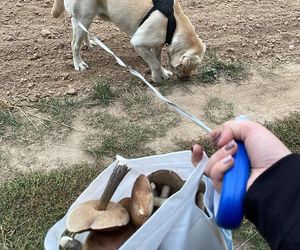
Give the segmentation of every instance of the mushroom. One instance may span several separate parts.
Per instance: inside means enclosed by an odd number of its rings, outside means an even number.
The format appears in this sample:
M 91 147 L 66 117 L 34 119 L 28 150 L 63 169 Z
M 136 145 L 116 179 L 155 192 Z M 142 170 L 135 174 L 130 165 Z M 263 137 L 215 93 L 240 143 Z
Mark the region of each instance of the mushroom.
M 153 201 L 154 195 L 153 197 L 152 189 L 150 183 L 148 179 L 145 175 L 141 174 L 135 181 L 132 189 L 130 207 L 130 213 L 133 224 L 137 226 L 141 226 L 151 215 L 153 211 Z
M 63 236 L 60 241 L 60 247 L 61 247 L 66 250 L 82 250 L 82 243 L 79 241 L 68 236 Z
M 155 184 L 156 186 L 157 191 L 160 192 L 160 197 L 164 197 L 167 192 L 164 192 L 168 190 L 169 194 L 168 193 L 167 197 L 173 194 L 179 190 L 180 190 L 184 183 L 184 182 L 178 174 L 173 171 L 167 170 L 158 170 L 148 175 L 148 178 L 150 182 Z
M 136 227 L 132 224 L 130 223 L 125 226 L 120 227 L 116 230 L 108 232 L 106 231 L 91 231 L 88 236 L 84 244 L 83 249 L 84 250 L 114 250 L 118 249 L 124 244 L 126 240 L 130 238 L 132 234 L 134 234 L 136 230 Z
M 76 233 L 85 231 L 90 230 L 102 230 L 104 229 L 109 230 L 128 224 L 129 220 L 129 215 L 125 208 L 120 204 L 114 202 L 110 202 L 112 196 L 120 183 L 129 170 L 126 166 L 122 164 L 118 164 L 113 171 L 109 179 L 106 187 L 100 199 L 101 200 L 96 200 L 88 201 L 79 205 L 70 212 L 67 218 L 67 222 L 66 222 L 68 231 Z
M 198 190 L 196 194 L 196 205 L 201 209 L 204 211 L 205 211 L 204 199 L 204 195 L 206 188 L 205 184 L 203 180 L 201 180 L 199 184 L 199 186 Z
M 145 175 L 141 174 L 136 180 L 133 186 L 131 195 L 130 208 L 130 214 L 132 222 L 136 226 L 140 226 L 145 223 L 146 220 L 150 217 L 153 212 L 154 207 L 160 207 L 167 199 L 169 187 L 166 187 L 166 193 L 164 190 L 164 197 L 156 197 L 155 186 L 157 186 L 153 183 L 150 183 L 149 179 Z

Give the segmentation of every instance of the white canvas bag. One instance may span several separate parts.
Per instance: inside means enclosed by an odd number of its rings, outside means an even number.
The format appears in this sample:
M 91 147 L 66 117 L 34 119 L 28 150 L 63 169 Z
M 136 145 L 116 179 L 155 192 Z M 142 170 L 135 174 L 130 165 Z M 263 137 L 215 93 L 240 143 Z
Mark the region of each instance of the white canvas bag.
M 216 196 L 210 179 L 203 176 L 203 171 L 207 161 L 206 155 L 196 169 L 191 163 L 191 151 L 182 151 L 163 155 L 158 155 L 135 159 L 127 159 L 117 156 L 117 159 L 127 163 L 128 167 L 131 169 L 120 184 L 112 198 L 113 201 L 118 201 L 124 197 L 129 197 L 135 179 L 141 174 L 147 175 L 155 171 L 163 169 L 171 170 L 177 173 L 182 179 L 186 180 L 185 184 L 178 192 L 174 194 L 126 241 L 120 249 L 123 250 L 154 250 L 158 249 L 163 250 L 204 250 L 233 249 L 231 231 L 222 229 L 217 226 L 214 221 L 214 211 Z M 44 244 L 46 250 L 58 250 L 61 237 L 66 228 L 66 218 L 71 209 L 86 201 L 100 198 L 104 190 L 109 177 L 117 163 L 116 160 L 96 178 L 77 199 L 71 206 L 66 215 L 49 230 L 46 236 Z M 204 196 L 204 203 L 208 211 L 208 215 L 195 205 L 195 197 L 202 177 L 206 185 L 206 190 Z M 77 234 L 75 238 L 83 242 L 88 233 Z

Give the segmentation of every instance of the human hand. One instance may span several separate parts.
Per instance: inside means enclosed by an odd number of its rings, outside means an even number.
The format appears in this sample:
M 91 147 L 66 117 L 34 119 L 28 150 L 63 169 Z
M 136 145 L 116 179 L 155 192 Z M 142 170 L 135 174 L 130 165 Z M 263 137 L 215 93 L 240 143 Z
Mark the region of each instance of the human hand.
M 276 162 L 285 156 L 291 153 L 291 152 L 276 136 L 263 126 L 257 123 L 246 121 L 238 121 L 235 120 L 224 123 L 222 127 L 211 132 L 210 136 L 216 144 L 219 150 L 213 154 L 210 158 L 205 169 L 205 174 L 211 178 L 216 189 L 220 192 L 222 184 L 223 177 L 226 171 L 232 167 L 234 162 L 233 156 L 237 149 L 237 145 L 235 141 L 243 141 L 249 157 L 251 168 L 250 176 L 247 185 L 247 191 L 257 177 L 263 173 L 267 169 Z M 195 166 L 202 158 L 202 147 L 197 144 L 192 147 L 192 161 Z

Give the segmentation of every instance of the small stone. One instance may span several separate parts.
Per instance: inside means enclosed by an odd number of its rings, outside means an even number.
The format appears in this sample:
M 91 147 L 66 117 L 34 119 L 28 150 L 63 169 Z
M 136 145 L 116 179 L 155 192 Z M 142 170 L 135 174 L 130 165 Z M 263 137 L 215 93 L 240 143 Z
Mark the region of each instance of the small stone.
M 67 92 L 68 95 L 76 95 L 77 94 L 77 90 L 74 88 L 70 88 Z
M 258 43 L 258 41 L 256 39 L 254 42 L 254 45 L 257 45 Z
M 261 53 L 261 51 L 257 51 L 256 55 L 258 56 L 256 57 L 260 57 Z
M 289 46 L 289 50 L 294 50 L 295 48 L 296 47 L 292 44 L 290 45 Z
M 28 88 L 32 88 L 35 84 L 36 83 L 30 82 L 27 84 Z
M 258 28 L 262 28 L 262 26 L 261 25 L 257 23 L 256 25 L 255 23 L 255 27 Z
M 7 41 L 13 41 L 14 40 L 13 36 L 9 36 L 7 39 Z
M 227 50 L 226 48 L 227 52 L 234 52 L 236 50 L 233 48 L 227 48 Z
M 47 37 L 51 35 L 51 32 L 49 30 L 45 29 L 43 29 L 42 31 L 41 29 L 41 34 L 43 37 Z
M 30 57 L 30 60 L 36 60 L 40 58 L 41 57 L 37 54 L 39 53 L 34 53 L 32 57 Z
M 242 43 L 242 47 L 245 47 L 247 45 L 244 43 Z
M 65 80 L 71 79 L 70 78 L 70 74 L 64 74 L 63 76 L 62 74 L 62 79 Z
M 27 82 L 27 79 L 25 78 L 21 78 L 20 81 L 21 84 Z
M 39 99 L 35 96 L 31 97 L 29 97 L 29 101 L 32 102 L 37 102 L 38 100 Z

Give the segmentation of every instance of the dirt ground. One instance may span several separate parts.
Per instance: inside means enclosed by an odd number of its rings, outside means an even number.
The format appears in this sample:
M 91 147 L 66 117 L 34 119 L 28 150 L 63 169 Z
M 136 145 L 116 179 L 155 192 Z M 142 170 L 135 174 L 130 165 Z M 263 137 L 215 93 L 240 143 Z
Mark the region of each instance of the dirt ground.
M 196 82 L 189 93 L 185 93 L 179 89 L 169 96 L 172 100 L 184 107 L 200 118 L 204 119 L 204 113 L 203 108 L 209 99 L 215 97 L 232 102 L 235 108 L 235 115 L 246 114 L 253 120 L 260 121 L 271 120 L 286 115 L 291 111 L 299 111 L 300 105 L 300 0 L 209 0 L 203 1 L 197 0 L 181 1 L 183 9 L 195 27 L 197 33 L 209 48 L 215 49 L 219 58 L 233 60 L 237 59 L 247 63 L 252 76 L 236 84 L 229 84 L 224 82 L 208 87 L 199 86 Z M 66 13 L 61 19 L 54 19 L 50 14 L 53 2 L 49 0 L 23 0 L 13 1 L 3 0 L 0 4 L 0 32 L 1 36 L 0 53 L 0 102 L 23 107 L 30 106 L 42 98 L 52 96 L 61 96 L 72 94 L 83 95 L 91 89 L 97 77 L 104 77 L 111 80 L 111 84 L 122 84 L 123 80 L 128 78 L 128 73 L 119 67 L 110 55 L 99 48 L 91 50 L 83 50 L 81 54 L 90 67 L 86 72 L 76 72 L 73 67 L 70 44 L 72 35 L 70 20 Z M 96 19 L 91 28 L 91 32 L 97 35 L 118 55 L 127 63 L 141 72 L 146 72 L 146 65 L 136 54 L 130 44 L 129 37 L 112 24 Z M 172 144 L 172 138 L 185 135 L 185 139 L 191 138 L 200 132 L 199 128 L 190 122 L 183 120 L 179 126 L 170 131 L 166 139 L 154 141 L 151 145 L 159 152 L 166 151 Z M 78 151 L 70 152 L 69 146 L 63 154 L 60 144 L 57 149 L 52 147 L 51 152 L 43 151 L 40 157 L 40 162 L 47 162 L 49 155 L 61 155 L 61 159 L 67 155 L 79 155 Z M 82 140 L 82 136 L 77 136 L 76 131 L 69 136 L 70 142 L 65 142 L 77 145 Z M 80 159 L 85 158 L 81 154 Z M 215 126 L 208 121 L 209 125 Z

